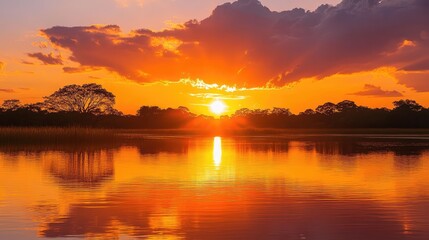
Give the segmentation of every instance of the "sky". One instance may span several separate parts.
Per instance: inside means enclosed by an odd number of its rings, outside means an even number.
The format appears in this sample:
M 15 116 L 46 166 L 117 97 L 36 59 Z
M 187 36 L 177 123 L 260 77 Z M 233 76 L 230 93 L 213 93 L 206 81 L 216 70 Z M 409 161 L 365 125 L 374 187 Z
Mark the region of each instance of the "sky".
M 2 25 L 0 36 L 0 101 L 7 99 L 19 99 L 24 103 L 38 102 L 61 87 L 70 84 L 98 83 L 116 95 L 116 107 L 125 113 L 134 114 L 141 105 L 156 105 L 164 108 L 185 106 L 195 113 L 210 114 L 208 106 L 217 99 L 224 101 L 229 115 L 241 108 L 262 108 L 285 107 L 296 113 L 315 107 L 329 101 L 336 102 L 348 99 L 369 107 L 392 107 L 392 102 L 399 99 L 413 99 L 429 108 L 429 86 L 426 82 L 429 76 L 429 2 L 421 0 L 261 0 L 222 1 L 218 0 L 74 0 L 0 0 L 0 21 Z

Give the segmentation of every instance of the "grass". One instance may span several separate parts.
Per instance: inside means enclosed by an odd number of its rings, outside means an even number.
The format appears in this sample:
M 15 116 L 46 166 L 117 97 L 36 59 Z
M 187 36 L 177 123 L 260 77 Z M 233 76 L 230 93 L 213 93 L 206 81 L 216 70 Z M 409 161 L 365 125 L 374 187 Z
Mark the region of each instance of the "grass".
M 111 141 L 117 135 L 115 131 L 107 129 L 101 129 L 79 128 L 74 127 L 68 128 L 20 128 L 15 127 L 11 128 L 0 128 L 0 143 L 30 143 L 34 142 L 41 143 L 53 143 L 76 142 L 108 141 Z
M 26 128 L 12 127 L 10 128 L 0 128 L 0 144 L 11 144 L 34 143 L 38 144 L 75 143 L 81 144 L 110 142 L 128 139 L 128 140 L 146 138 L 152 136 L 211 136 L 215 135 L 226 136 L 266 136 L 301 137 L 319 135 L 347 135 L 374 134 L 397 135 L 429 135 L 429 129 L 288 129 L 243 129 L 211 131 L 183 129 L 157 130 L 143 130 L 133 129 L 121 130 L 85 128 L 72 127 L 68 128 L 52 128 L 48 127 L 38 128 Z

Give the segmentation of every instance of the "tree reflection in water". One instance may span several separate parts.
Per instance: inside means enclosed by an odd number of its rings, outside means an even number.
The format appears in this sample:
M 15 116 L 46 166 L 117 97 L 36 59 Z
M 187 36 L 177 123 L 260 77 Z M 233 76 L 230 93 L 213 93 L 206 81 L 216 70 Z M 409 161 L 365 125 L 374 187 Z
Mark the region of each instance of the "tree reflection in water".
M 96 186 L 104 181 L 112 178 L 114 174 L 114 169 L 113 156 L 111 152 L 98 150 L 100 151 L 79 151 L 62 154 L 62 156 L 57 158 L 48 158 L 44 159 L 43 163 L 48 172 L 60 180 L 60 184 L 69 186 L 73 185 L 81 187 L 87 187 Z
M 38 224 L 39 237 L 83 237 L 104 239 L 128 236 L 152 239 L 263 239 L 268 238 L 287 239 L 314 238 L 339 239 L 427 239 L 429 235 L 429 224 L 427 217 L 429 206 L 428 178 L 429 162 L 425 161 L 429 155 L 429 144 L 422 141 L 413 142 L 392 140 L 344 139 L 312 139 L 236 138 L 159 138 L 102 146 L 65 146 L 52 149 L 34 147 L 0 146 L 0 163 L 17 162 L 8 166 L 8 171 L 25 180 L 39 175 L 27 173 L 42 171 L 48 180 L 39 182 L 32 181 L 32 187 L 51 194 L 45 199 L 41 193 L 37 202 L 29 194 L 27 206 L 32 206 L 29 214 L 34 222 Z M 27 196 L 23 194 L 9 197 Z M 4 179 L 11 175 L 3 174 Z

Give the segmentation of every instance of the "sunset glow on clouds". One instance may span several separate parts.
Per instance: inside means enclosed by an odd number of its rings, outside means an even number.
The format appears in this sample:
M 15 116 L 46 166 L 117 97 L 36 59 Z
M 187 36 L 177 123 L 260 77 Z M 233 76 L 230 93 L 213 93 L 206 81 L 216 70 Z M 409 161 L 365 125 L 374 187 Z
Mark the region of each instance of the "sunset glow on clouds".
M 14 65 L 3 69 L 4 74 L 0 76 L 0 89 L 32 88 L 34 83 L 26 84 L 32 76 L 38 79 L 46 77 L 47 72 L 56 79 L 55 85 L 49 80 L 40 80 L 49 90 L 32 90 L 14 94 L 30 101 L 30 91 L 34 99 L 40 98 L 61 86 L 73 82 L 99 82 L 118 96 L 118 107 L 126 112 L 133 112 L 141 105 L 152 105 L 168 106 L 185 105 L 200 113 L 208 113 L 201 107 L 208 95 L 229 98 L 230 112 L 242 107 L 289 107 L 296 112 L 329 101 L 348 99 L 354 100 L 361 104 L 373 106 L 389 106 L 392 101 L 399 98 L 411 98 L 429 106 L 427 80 L 429 75 L 429 3 L 425 0 L 344 0 L 336 5 L 322 5 L 314 10 L 295 9 L 282 11 L 270 9 L 257 0 L 239 0 L 234 2 L 221 4 L 202 20 L 189 20 L 163 30 L 148 29 L 143 21 L 140 27 L 125 31 L 113 22 L 109 25 L 96 23 L 85 26 L 43 26 L 39 37 L 31 42 L 39 42 L 16 57 Z M 147 8 L 156 1 L 116 1 L 115 4 L 130 8 Z M 150 99 L 146 93 L 153 91 L 168 92 L 174 95 L 174 99 Z M 276 102 L 266 100 L 266 95 L 276 96 Z M 12 98 L 1 93 L 0 100 Z M 366 79 L 355 79 L 364 75 Z M 126 100 L 128 95 L 135 98 Z
M 115 0 L 117 4 L 121 6 L 122 7 L 128 7 L 133 4 L 136 4 L 140 6 L 144 6 L 143 5 L 145 1 L 146 0 Z

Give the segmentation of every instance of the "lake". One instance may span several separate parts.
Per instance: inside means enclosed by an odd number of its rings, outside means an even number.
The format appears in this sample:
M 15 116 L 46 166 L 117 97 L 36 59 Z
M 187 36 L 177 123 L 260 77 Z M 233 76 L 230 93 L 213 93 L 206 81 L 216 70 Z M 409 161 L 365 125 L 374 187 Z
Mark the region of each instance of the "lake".
M 330 239 L 364 240 L 429 239 L 429 137 L 399 135 L 311 136 L 296 138 L 278 136 L 240 137 L 202 137 L 158 136 L 150 135 L 130 141 L 86 144 L 14 144 L 0 146 L 0 239 L 80 238 L 91 239 L 244 239 Z

